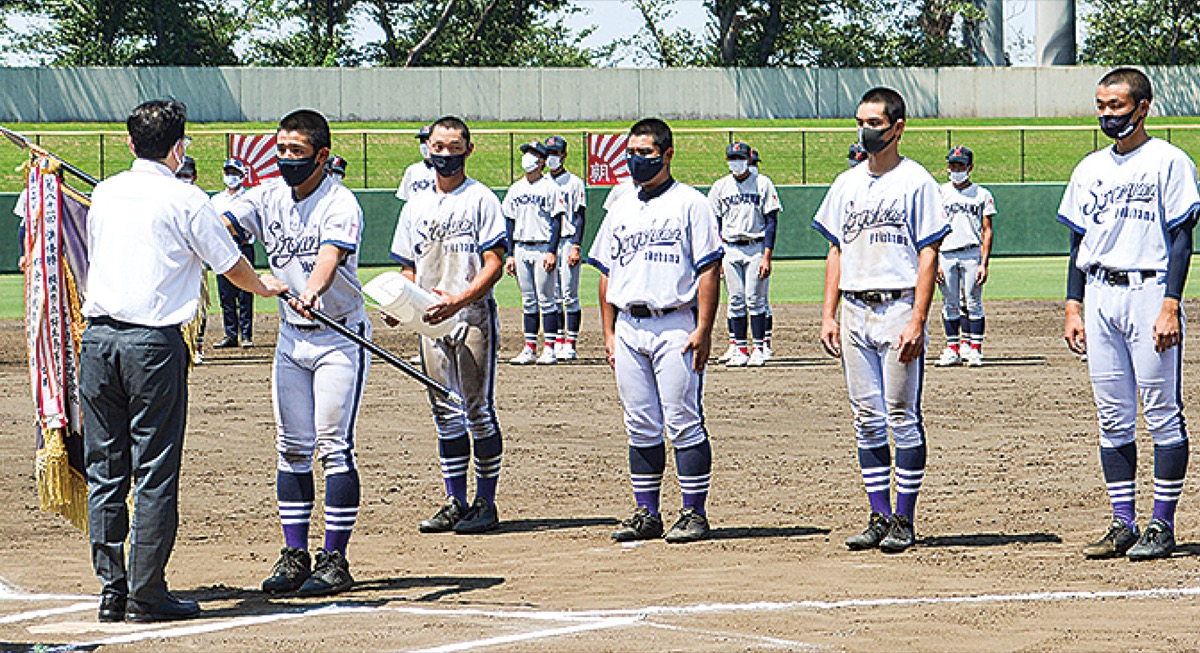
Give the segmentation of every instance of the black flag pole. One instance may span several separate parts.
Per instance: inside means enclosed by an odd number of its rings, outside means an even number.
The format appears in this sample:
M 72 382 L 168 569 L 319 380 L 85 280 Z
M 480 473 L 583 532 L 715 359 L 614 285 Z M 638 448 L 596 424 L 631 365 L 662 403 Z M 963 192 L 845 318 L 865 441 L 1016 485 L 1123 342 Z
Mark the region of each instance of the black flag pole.
M 79 179 L 93 186 L 100 182 L 94 177 L 30 140 L 21 134 L 0 125 L 0 133 L 20 149 L 28 150 L 37 155 L 52 159 L 60 164 L 62 169 L 70 173 Z

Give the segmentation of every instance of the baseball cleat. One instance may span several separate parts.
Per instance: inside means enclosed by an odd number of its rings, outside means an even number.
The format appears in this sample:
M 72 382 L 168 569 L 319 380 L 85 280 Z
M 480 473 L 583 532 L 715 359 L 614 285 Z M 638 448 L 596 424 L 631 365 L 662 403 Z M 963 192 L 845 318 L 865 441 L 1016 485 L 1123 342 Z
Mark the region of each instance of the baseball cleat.
M 614 541 L 621 542 L 639 541 L 660 538 L 663 534 L 663 522 L 659 515 L 650 513 L 649 509 L 645 507 L 638 507 L 631 517 L 623 522 L 619 528 L 611 533 L 611 537 Z
M 535 363 L 537 356 L 533 348 L 529 347 L 525 347 L 520 353 L 509 361 L 511 365 L 529 365 Z
M 1176 544 L 1173 529 L 1160 519 L 1152 519 L 1136 544 L 1127 550 L 1127 556 L 1130 561 L 1139 561 L 1159 559 L 1170 557 L 1176 548 Z
M 735 344 L 731 343 L 726 351 L 718 358 L 718 362 L 724 363 L 728 361 L 738 350 L 738 348 Z
M 878 512 L 872 512 L 869 519 L 868 527 L 861 533 L 846 539 L 845 544 L 849 549 L 855 551 L 876 548 L 889 532 L 889 518 Z
M 749 367 L 760 367 L 764 365 L 766 361 L 766 358 L 762 349 L 760 348 L 755 348 L 748 358 L 746 365 Z
M 253 348 L 254 346 L 253 339 L 247 338 L 242 340 L 240 344 L 241 348 L 246 349 Z
M 482 497 L 477 497 L 472 505 L 458 522 L 453 527 L 454 532 L 460 534 L 470 534 L 481 533 L 493 530 L 499 527 L 499 522 L 497 510 L 495 504 Z
M 935 366 L 940 367 L 947 367 L 957 365 L 961 363 L 962 359 L 957 350 L 947 347 L 935 363 Z
M 421 521 L 418 526 L 420 533 L 431 533 L 448 532 L 453 530 L 454 526 L 462 517 L 467 510 L 456 497 L 449 497 L 447 501 L 431 518 Z
M 745 351 L 738 347 L 733 356 L 728 359 L 725 364 L 728 367 L 743 367 L 747 365 L 750 359 L 750 357 Z
M 556 350 L 556 357 L 560 360 L 577 360 L 578 356 L 577 352 L 574 346 L 570 344 L 564 344 L 561 349 L 561 353 Z
M 667 543 L 689 543 L 704 539 L 710 534 L 710 527 L 706 516 L 697 512 L 692 507 L 681 510 L 679 519 L 666 534 L 664 538 Z
M 915 534 L 910 517 L 898 513 L 893 515 L 887 535 L 879 543 L 880 550 L 886 553 L 901 553 L 915 544 Z
M 281 550 L 281 554 L 274 566 L 270 577 L 262 582 L 262 591 L 272 594 L 292 592 L 300 588 L 311 575 L 311 558 L 309 552 L 303 549 L 286 547 Z
M 193 354 L 192 359 L 193 365 L 198 365 L 202 364 L 204 360 L 204 356 L 202 351 L 197 350 Z
M 413 365 L 420 365 L 422 361 L 421 362 L 421 357 L 420 353 L 418 353 L 409 358 L 408 362 Z
M 329 551 L 318 549 L 316 556 L 316 562 L 313 572 L 298 590 L 296 595 L 303 596 L 324 596 L 340 593 L 352 587 L 354 581 L 349 570 L 349 565 L 343 553 L 337 550 Z
M 765 360 L 772 360 L 774 357 L 774 350 L 768 345 L 764 345 L 762 349 L 763 354 Z
M 972 367 L 979 367 L 983 365 L 983 356 L 981 350 L 970 346 L 963 357 L 966 365 Z
M 1120 557 L 1124 555 L 1138 542 L 1139 534 L 1135 526 L 1131 528 L 1119 520 L 1114 518 L 1106 534 L 1098 541 L 1084 547 L 1082 551 L 1088 559 L 1104 559 Z
M 554 347 L 552 346 L 547 346 L 543 348 L 541 356 L 537 358 L 536 363 L 538 365 L 551 365 L 556 363 L 557 359 Z
M 226 336 L 221 340 L 215 343 L 213 347 L 218 349 L 231 348 L 238 346 L 238 342 L 237 339 L 231 336 Z

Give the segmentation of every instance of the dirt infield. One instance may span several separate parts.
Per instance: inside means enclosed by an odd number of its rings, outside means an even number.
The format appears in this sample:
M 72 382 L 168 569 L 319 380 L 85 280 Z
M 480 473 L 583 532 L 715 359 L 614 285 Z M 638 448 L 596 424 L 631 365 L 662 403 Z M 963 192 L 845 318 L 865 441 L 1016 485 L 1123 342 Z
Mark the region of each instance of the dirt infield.
M 31 650 L 30 643 L 99 644 L 102 651 L 213 650 L 519 650 L 523 651 L 762 650 L 1066 651 L 1197 650 L 1200 639 L 1200 503 L 1190 480 L 1178 513 L 1180 552 L 1171 560 L 1147 563 L 1085 561 L 1077 551 L 1106 527 L 1108 504 L 1099 469 L 1092 398 L 1085 367 L 1062 345 L 1060 305 L 1046 302 L 991 302 L 984 368 L 927 369 L 924 408 L 930 444 L 929 466 L 917 514 L 918 546 L 901 556 L 848 552 L 840 542 L 865 524 L 867 508 L 857 467 L 845 388 L 837 363 L 823 356 L 816 341 L 818 306 L 777 306 L 777 360 L 760 370 L 713 367 L 706 380 L 705 407 L 714 450 L 714 479 L 709 511 L 715 531 L 712 540 L 685 546 L 612 544 L 607 534 L 632 508 L 620 408 L 611 374 L 601 360 L 593 310 L 586 317 L 581 361 L 549 368 L 500 368 L 497 399 L 507 449 L 498 502 L 503 526 L 486 536 L 420 535 L 415 523 L 435 511 L 442 494 L 427 400 L 403 374 L 377 362 L 372 370 L 357 432 L 364 502 L 349 555 L 358 586 L 335 601 L 266 598 L 255 590 L 278 553 L 269 375 L 274 318 L 261 319 L 254 350 L 214 353 L 192 376 L 179 539 L 168 572 L 172 588 L 203 603 L 205 618 L 171 627 L 95 623 L 95 592 L 85 539 L 59 518 L 39 511 L 32 479 L 30 405 L 20 323 L 0 322 L 0 502 L 0 650 Z M 1142 434 L 1139 509 L 1148 515 L 1151 490 L 1150 441 Z M 1194 406 L 1199 365 L 1193 338 L 1186 356 L 1185 401 Z M 519 314 L 505 311 L 507 357 L 519 343 Z M 377 327 L 381 342 L 408 355 L 411 339 Z M 664 510 L 679 508 L 677 486 L 670 471 L 664 485 Z

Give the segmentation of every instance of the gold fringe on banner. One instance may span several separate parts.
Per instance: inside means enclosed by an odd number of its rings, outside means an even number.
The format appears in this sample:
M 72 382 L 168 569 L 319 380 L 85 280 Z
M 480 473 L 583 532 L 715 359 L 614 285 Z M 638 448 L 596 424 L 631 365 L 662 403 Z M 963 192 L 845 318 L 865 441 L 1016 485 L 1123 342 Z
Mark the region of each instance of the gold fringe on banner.
M 208 271 L 203 268 L 202 273 L 199 305 L 196 314 L 193 319 L 181 328 L 182 335 L 188 350 L 188 361 L 189 369 L 193 366 L 194 354 L 202 336 L 211 302 L 209 294 Z
M 63 437 L 63 428 L 43 429 L 44 447 L 38 450 L 35 460 L 36 480 L 41 510 L 59 514 L 84 533 L 88 533 L 88 494 L 87 481 L 78 471 L 71 468 Z

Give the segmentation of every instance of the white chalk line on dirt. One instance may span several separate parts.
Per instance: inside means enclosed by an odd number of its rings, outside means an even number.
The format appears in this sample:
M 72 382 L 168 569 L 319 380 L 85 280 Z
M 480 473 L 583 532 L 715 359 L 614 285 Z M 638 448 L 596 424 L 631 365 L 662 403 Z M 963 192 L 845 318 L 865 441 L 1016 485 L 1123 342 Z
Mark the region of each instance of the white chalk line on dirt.
M 820 651 L 828 648 L 814 644 L 759 635 L 684 627 L 667 624 L 662 624 L 647 620 L 640 622 L 649 627 L 701 635 L 712 638 L 741 640 L 770 646 L 776 648 L 789 650 Z
M 598 630 L 630 626 L 640 621 L 640 617 L 613 617 L 595 620 L 591 620 L 574 625 L 482 639 L 456 643 L 415 650 L 413 653 L 453 653 L 483 648 L 487 648 L 528 641 L 581 633 Z
M 36 610 L 1 616 L 0 617 L 0 624 L 16 623 L 23 621 L 28 621 L 53 616 L 96 609 L 98 603 L 94 601 L 87 601 L 89 602 L 77 603 L 69 606 Z
M 2 578 L 0 578 L 0 601 L 77 601 L 92 600 L 98 603 L 99 597 L 92 595 L 43 594 L 27 593 L 19 590 L 6 584 Z

